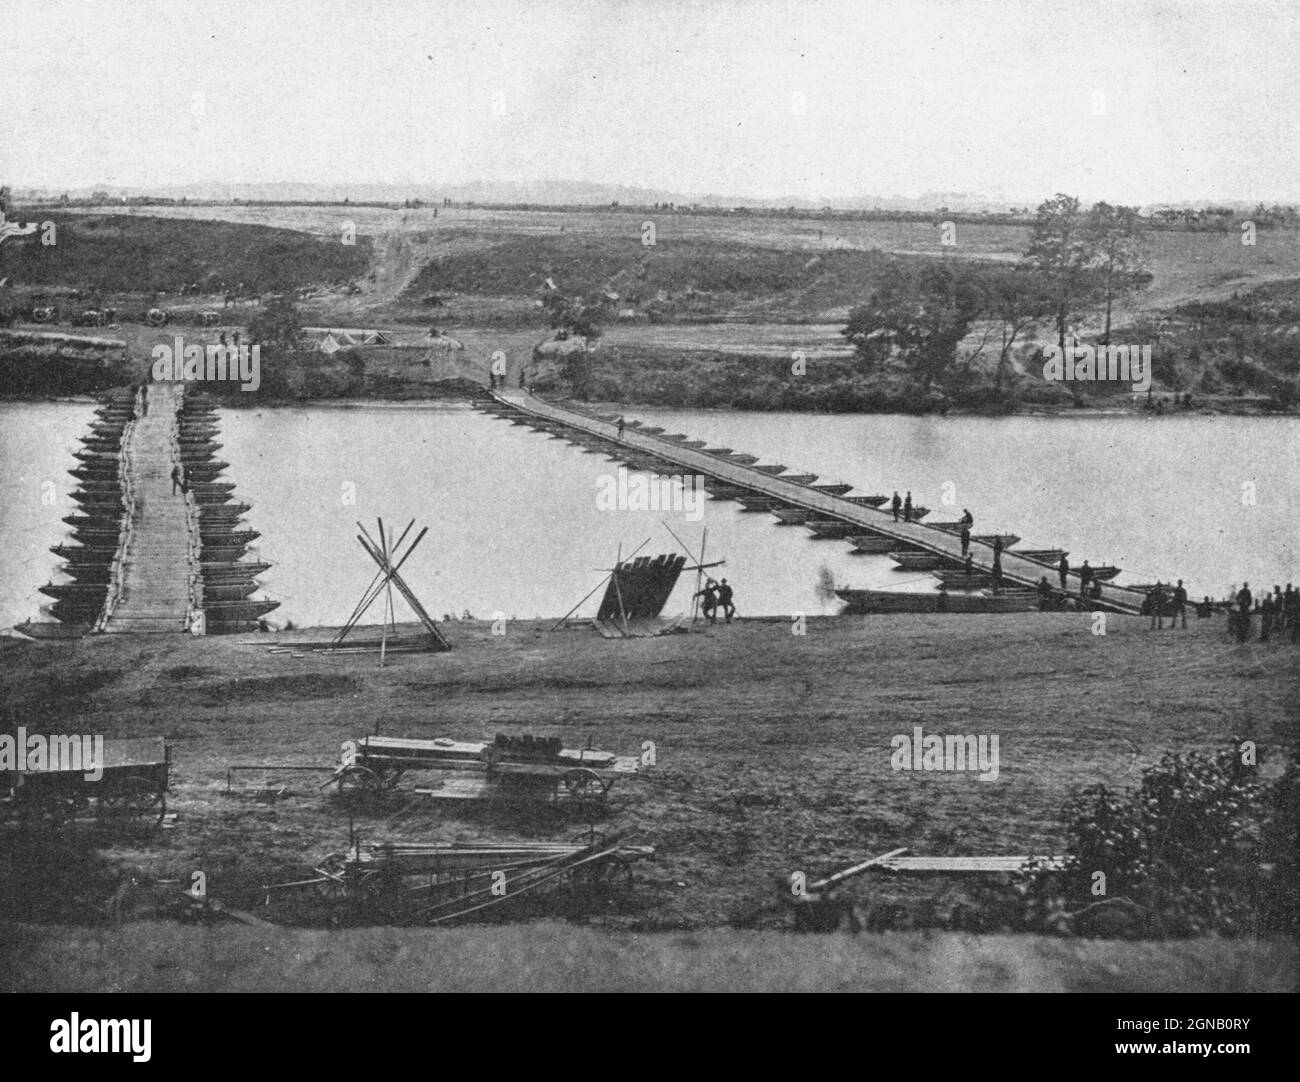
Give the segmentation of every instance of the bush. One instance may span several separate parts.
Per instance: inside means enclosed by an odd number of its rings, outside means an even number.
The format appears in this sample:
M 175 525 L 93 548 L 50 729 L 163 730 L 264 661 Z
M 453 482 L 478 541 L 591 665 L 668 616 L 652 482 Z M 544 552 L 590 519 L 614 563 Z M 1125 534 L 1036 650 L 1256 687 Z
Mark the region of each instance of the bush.
M 1256 766 L 1244 764 L 1241 747 L 1234 745 L 1214 754 L 1165 755 L 1157 765 L 1146 770 L 1136 791 L 1117 792 L 1102 784 L 1087 788 L 1067 805 L 1068 840 L 1066 869 L 1061 873 L 1039 875 L 1033 888 L 1043 916 L 1082 934 L 1113 933 L 1139 935 L 1257 934 L 1266 931 L 1295 931 L 1296 919 L 1295 862 L 1298 778 L 1295 761 L 1273 792 L 1260 780 Z M 1275 864 L 1271 878 L 1261 871 L 1269 854 Z M 1104 894 L 1098 891 L 1098 873 L 1104 874 Z

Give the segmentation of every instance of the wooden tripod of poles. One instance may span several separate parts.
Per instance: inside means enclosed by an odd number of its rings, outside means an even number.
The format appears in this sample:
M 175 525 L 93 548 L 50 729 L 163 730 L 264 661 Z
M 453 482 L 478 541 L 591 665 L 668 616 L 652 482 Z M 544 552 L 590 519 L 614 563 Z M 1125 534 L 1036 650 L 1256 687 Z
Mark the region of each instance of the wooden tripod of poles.
M 340 645 L 365 613 L 382 594 L 384 598 L 379 664 L 382 668 L 386 660 L 387 641 L 390 627 L 396 632 L 393 590 L 397 590 L 428 633 L 442 649 L 451 649 L 439 628 L 399 573 L 401 568 L 428 532 L 428 527 L 423 528 L 403 552 L 400 548 L 414 525 L 414 519 L 394 542 L 391 531 L 386 531 L 381 517 L 378 521 L 378 542 L 373 538 L 359 522 L 357 540 L 379 568 L 348 619 L 332 641 L 332 645 Z

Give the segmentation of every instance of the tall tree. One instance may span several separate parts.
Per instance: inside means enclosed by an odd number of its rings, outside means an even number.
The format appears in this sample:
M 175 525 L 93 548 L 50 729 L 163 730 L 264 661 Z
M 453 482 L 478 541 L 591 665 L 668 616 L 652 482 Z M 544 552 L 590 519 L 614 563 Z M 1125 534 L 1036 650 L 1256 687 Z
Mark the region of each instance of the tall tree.
M 302 321 L 295 304 L 288 296 L 279 295 L 271 298 L 263 309 L 249 322 L 248 337 L 253 342 L 286 350 L 292 350 L 297 347 L 302 333 Z
M 1055 293 L 1042 278 L 1026 267 L 1011 267 L 986 273 L 983 282 L 986 310 L 985 314 L 998 325 L 1000 337 L 1000 346 L 995 373 L 995 387 L 1001 391 L 1015 343 L 1022 334 L 1030 332 L 1038 321 L 1052 314 L 1055 309 Z
M 842 335 L 853 344 L 861 361 L 868 369 L 885 360 L 897 359 L 922 386 L 927 393 L 936 381 L 941 379 L 955 359 L 957 347 L 968 333 L 981 308 L 980 292 L 968 273 L 945 262 L 914 266 L 897 262 L 865 303 L 852 309 Z
M 1148 283 L 1151 277 L 1144 274 L 1144 254 L 1137 208 L 1098 203 L 1088 212 L 1085 230 L 1087 244 L 1092 252 L 1090 266 L 1100 272 L 1104 307 L 1103 344 L 1109 345 L 1113 305 L 1116 298 Z
M 1027 264 L 1040 273 L 1053 298 L 1052 312 L 1061 350 L 1066 348 L 1066 331 L 1073 317 L 1078 316 L 1097 294 L 1095 276 L 1091 273 L 1095 252 L 1089 231 L 1087 218 L 1076 197 L 1058 194 L 1038 206 L 1026 260 Z
M 543 303 L 551 328 L 563 331 L 567 334 L 576 334 L 588 339 L 599 338 L 602 332 L 596 320 L 601 310 L 598 304 L 589 304 L 580 297 L 568 297 L 558 291 L 552 291 L 544 298 Z

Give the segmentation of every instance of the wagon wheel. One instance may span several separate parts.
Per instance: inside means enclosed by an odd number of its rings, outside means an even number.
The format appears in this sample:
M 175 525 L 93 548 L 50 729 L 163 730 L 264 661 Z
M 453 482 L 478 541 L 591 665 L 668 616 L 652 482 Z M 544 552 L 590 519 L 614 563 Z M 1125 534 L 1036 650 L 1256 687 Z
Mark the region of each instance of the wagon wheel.
M 341 795 L 374 797 L 380 795 L 385 787 L 380 773 L 370 767 L 362 766 L 349 766 L 339 776 L 339 791 Z
M 568 770 L 561 778 L 567 794 L 574 799 L 602 799 L 610 787 L 593 769 L 582 767 Z
M 609 787 L 594 770 L 579 767 L 568 771 L 562 777 L 564 794 L 568 801 L 579 809 L 594 813 L 596 809 L 602 805 Z
M 137 815 L 150 819 L 160 824 L 166 816 L 166 791 L 157 787 L 156 783 L 143 778 L 133 780 L 128 785 L 126 804 L 127 809 Z
M 42 822 L 47 822 L 58 828 L 68 825 L 74 820 L 78 812 L 88 804 L 88 800 L 82 795 L 63 792 L 54 792 L 35 797 L 29 797 L 23 801 L 22 810 L 24 821 L 27 826 L 32 827 Z
M 346 879 L 347 857 L 342 853 L 333 853 L 326 856 L 314 869 L 324 880 L 316 885 L 317 893 L 327 901 L 336 902 L 346 897 L 348 893 L 348 884 Z
M 111 809 L 125 814 L 151 818 L 161 823 L 166 813 L 165 790 L 157 788 L 156 783 L 144 778 L 132 777 L 125 780 L 120 790 L 112 795 L 101 798 L 103 803 Z

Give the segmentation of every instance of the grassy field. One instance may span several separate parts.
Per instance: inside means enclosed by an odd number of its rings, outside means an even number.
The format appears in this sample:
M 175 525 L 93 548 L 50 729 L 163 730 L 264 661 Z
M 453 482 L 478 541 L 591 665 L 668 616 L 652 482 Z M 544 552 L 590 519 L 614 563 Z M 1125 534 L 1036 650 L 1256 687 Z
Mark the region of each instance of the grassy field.
M 723 930 L 682 934 L 615 933 L 545 924 L 505 929 L 286 931 L 239 927 L 203 929 L 145 922 L 115 930 L 66 929 L 52 935 L 48 929 L 0 924 L 0 950 L 7 951 L 11 965 L 0 970 L 0 990 L 49 992 L 396 991 L 686 992 L 690 991 L 1045 992 L 1287 992 L 1294 987 L 1297 947 L 1285 941 L 1237 943 L 1212 939 L 1167 943 L 1123 943 L 1022 937 L 902 934 L 878 936 L 795 936 Z
M 273 655 L 230 639 L 100 637 L 57 647 L 7 641 L 0 648 L 5 727 L 126 737 L 163 736 L 174 746 L 173 827 L 156 835 L 98 838 L 80 828 L 58 845 L 8 849 L 0 880 L 0 905 L 17 919 L 79 924 L 104 919 L 104 900 L 127 869 L 179 883 L 204 870 L 210 895 L 239 908 L 259 905 L 260 885 L 299 879 L 321 856 L 347 847 L 348 808 L 299 774 L 284 776 L 291 793 L 273 805 L 224 792 L 229 763 L 333 763 L 343 740 L 367 733 L 490 738 L 497 732 L 547 734 L 628 754 L 654 740 L 659 765 L 615 789 L 605 830 L 638 830 L 659 856 L 637 872 L 637 890 L 583 917 L 602 926 L 646 930 L 784 924 L 778 887 L 796 870 L 815 876 L 902 845 L 922 854 L 1053 853 L 1063 841 L 1059 810 L 1072 790 L 1097 782 L 1125 787 L 1167 750 L 1213 749 L 1242 736 L 1261 743 L 1265 772 L 1276 771 L 1296 740 L 1297 668 L 1290 644 L 1231 644 L 1220 620 L 1196 622 L 1185 632 L 1149 632 L 1141 620 L 1112 617 L 1106 636 L 1093 636 L 1087 615 L 814 618 L 801 638 L 786 621 L 754 621 L 656 640 L 607 643 L 587 628 L 556 632 L 522 621 L 493 637 L 486 623 L 453 623 L 451 654 L 399 657 L 380 672 L 372 656 Z M 356 828 L 367 838 L 569 837 L 581 826 L 552 816 L 431 803 L 407 791 L 384 806 L 360 810 Z M 859 901 L 884 927 L 947 926 L 958 906 L 976 905 L 984 931 L 1017 926 L 1006 899 L 983 899 L 961 884 L 878 879 L 859 885 Z M 927 732 L 999 735 L 999 778 L 890 770 L 891 738 L 920 724 Z M 321 913 L 291 905 L 275 918 L 318 922 Z
M 250 206 L 121 208 L 129 216 L 223 221 L 300 231 L 328 239 L 341 237 L 346 222 L 355 224 L 359 236 L 375 238 L 373 269 L 377 275 L 366 295 L 350 303 L 359 311 L 388 307 L 430 260 L 483 255 L 498 245 L 598 243 L 602 250 L 640 249 L 642 215 L 605 212 L 522 211 L 448 208 L 408 210 L 350 207 L 251 207 Z M 678 244 L 692 252 L 707 247 L 765 249 L 804 256 L 879 252 L 1009 261 L 1021 257 L 1028 243 L 1028 227 L 1008 225 L 959 224 L 955 248 L 940 245 L 938 229 L 924 223 L 817 221 L 724 215 L 676 215 L 668 213 L 647 215 L 656 225 L 656 248 L 641 250 L 662 257 Z M 1242 246 L 1239 233 L 1156 231 L 1147 235 L 1153 283 L 1134 303 L 1133 312 L 1165 308 L 1189 299 L 1222 297 L 1270 282 L 1300 278 L 1300 237 L 1295 230 L 1260 231 L 1256 246 Z M 806 300 L 805 315 L 815 317 L 840 304 L 815 291 Z M 542 272 L 544 259 L 519 267 L 524 276 Z
M 112 215 L 70 215 L 61 213 L 51 216 L 58 229 L 56 244 L 45 246 L 35 237 L 5 246 L 4 273 L 23 285 L 33 287 L 68 286 L 111 294 L 163 290 L 171 294 L 192 283 L 200 285 L 206 298 L 242 282 L 248 291 L 285 291 L 316 281 L 345 281 L 363 272 L 369 263 L 369 242 L 363 238 L 355 245 L 329 244 L 291 229 L 258 227 L 213 220 L 180 221 Z
M 410 398 L 435 379 L 466 377 L 483 381 L 493 352 L 505 350 L 512 385 L 536 344 L 552 335 L 539 300 L 553 282 L 564 293 L 613 296 L 598 319 L 604 328 L 596 384 L 575 384 L 554 371 L 540 384 L 553 390 L 641 404 L 808 410 L 913 411 L 926 403 L 907 378 L 886 387 L 877 374 L 821 369 L 789 394 L 751 370 L 755 361 L 803 353 L 810 359 L 851 356 L 839 332 L 849 311 L 891 272 L 891 259 L 1016 260 L 1029 242 L 1027 226 L 961 223 L 956 247 L 944 247 L 927 223 L 817 221 L 730 215 L 653 214 L 655 245 L 642 245 L 642 213 L 610 212 L 413 209 L 230 206 L 119 208 L 64 213 L 64 238 L 56 250 L 20 245 L 15 270 L 23 287 L 96 285 L 120 290 L 103 301 L 127 314 L 114 332 L 130 340 L 136 353 L 157 339 L 155 331 L 130 324 L 156 299 L 124 290 L 241 280 L 260 290 L 309 287 L 298 306 L 305 325 L 383 327 L 396 337 L 419 336 L 435 325 L 465 343 L 466 350 L 449 357 L 367 351 L 368 381 L 302 371 L 267 390 L 282 398 Z M 1217 408 L 1248 412 L 1266 399 L 1270 408 L 1287 408 L 1296 398 L 1293 322 L 1262 319 L 1197 328 L 1171 310 L 1189 301 L 1220 300 L 1259 289 L 1291 296 L 1300 277 L 1300 233 L 1263 230 L 1254 246 L 1241 245 L 1238 233 L 1155 231 L 1146 234 L 1152 285 L 1115 309 L 1116 334 L 1155 345 L 1158 393 L 1188 390 L 1221 397 Z M 996 348 L 986 349 L 972 368 L 943 381 L 952 408 L 995 412 L 1071 405 L 1071 394 L 1042 380 L 1032 349 L 1053 336 L 1047 323 L 1022 333 L 1009 388 L 992 386 Z M 157 302 L 175 314 L 168 332 L 190 329 L 200 310 L 214 306 L 232 327 L 245 327 L 256 307 L 222 308 L 222 293 L 205 290 L 197 296 L 170 295 Z M 961 349 L 973 353 L 991 329 L 974 326 Z M 1078 328 L 1084 338 L 1100 332 L 1100 313 L 1091 313 Z M 719 377 L 709 358 L 724 358 L 732 371 Z M 1089 386 L 1087 392 L 1110 400 L 1112 387 Z M 680 366 L 691 365 L 694 380 L 680 380 Z

